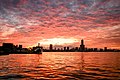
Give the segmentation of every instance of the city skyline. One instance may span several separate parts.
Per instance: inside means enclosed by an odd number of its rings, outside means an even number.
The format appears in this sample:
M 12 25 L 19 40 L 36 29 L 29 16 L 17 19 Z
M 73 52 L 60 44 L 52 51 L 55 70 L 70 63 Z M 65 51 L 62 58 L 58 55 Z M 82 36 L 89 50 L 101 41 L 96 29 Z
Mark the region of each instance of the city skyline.
M 37 45 L 37 43 L 42 43 L 40 44 L 47 47 L 50 44 L 60 47 L 58 46 L 62 45 L 61 47 L 65 46 L 66 45 L 70 47 L 73 47 L 80 46 L 78 45 L 81 39 L 84 39 L 87 47 L 93 47 L 102 48 L 106 46 L 107 47 L 111 48 L 120 49 L 120 5 L 120 1 L 118 0 L 68 0 L 1 0 L 0 3 L 0 46 L 4 43 L 14 43 L 15 45 L 20 44 L 25 46 L 22 47 L 28 47 Z
M 46 48 L 39 43 L 38 44 L 38 45 L 31 47 L 27 48 L 23 48 L 23 45 L 18 44 L 20 45 L 16 45 L 13 43 L 3 43 L 1 47 L 0 45 L 0 52 L 1 54 L 6 53 L 4 54 L 9 53 L 7 54 L 11 53 L 10 54 L 14 53 L 19 54 L 19 53 L 22 54 L 20 53 L 25 54 L 23 53 L 27 54 L 31 53 L 29 54 L 38 54 L 38 53 L 42 54 L 42 52 L 120 52 L 120 49 L 112 49 L 107 47 L 99 48 L 95 48 L 97 47 L 90 48 L 86 46 L 83 39 L 80 41 L 80 42 L 79 46 L 75 47 L 70 47 L 66 45 L 67 46 L 63 46 L 60 48 L 61 47 L 56 47 L 52 44 L 49 44 L 49 48 Z

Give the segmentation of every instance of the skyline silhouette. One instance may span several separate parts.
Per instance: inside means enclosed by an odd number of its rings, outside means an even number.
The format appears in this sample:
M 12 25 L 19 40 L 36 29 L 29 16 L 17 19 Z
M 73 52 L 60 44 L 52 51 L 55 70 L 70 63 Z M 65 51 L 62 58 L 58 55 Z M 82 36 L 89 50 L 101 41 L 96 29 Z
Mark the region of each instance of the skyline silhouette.
M 14 53 L 19 54 L 19 53 L 22 54 L 23 53 L 28 54 L 32 54 L 30 53 L 36 54 L 44 52 L 120 52 L 120 49 L 111 49 L 106 47 L 102 48 L 90 48 L 86 47 L 83 38 L 80 43 L 80 46 L 71 48 L 67 46 L 66 46 L 62 48 L 58 48 L 54 47 L 51 43 L 49 46 L 49 49 L 43 48 L 44 47 L 40 45 L 40 43 L 37 44 L 39 45 L 29 48 L 23 48 L 23 45 L 15 45 L 12 43 L 3 43 L 2 47 L 1 45 L 0 48 L 0 53 L 2 54 L 6 53 L 4 54 L 16 54 Z

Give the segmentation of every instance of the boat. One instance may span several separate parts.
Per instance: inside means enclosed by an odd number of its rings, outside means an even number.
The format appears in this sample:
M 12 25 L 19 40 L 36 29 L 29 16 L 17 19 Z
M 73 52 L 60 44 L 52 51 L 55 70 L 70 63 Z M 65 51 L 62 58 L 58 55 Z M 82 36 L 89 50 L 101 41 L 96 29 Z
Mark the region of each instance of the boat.
M 36 47 L 33 52 L 34 53 L 38 54 L 42 54 L 42 47 Z
M 34 48 L 30 51 L 34 54 L 42 54 L 43 49 L 42 45 L 41 47 L 39 42 L 38 45 L 39 46 L 33 47 Z

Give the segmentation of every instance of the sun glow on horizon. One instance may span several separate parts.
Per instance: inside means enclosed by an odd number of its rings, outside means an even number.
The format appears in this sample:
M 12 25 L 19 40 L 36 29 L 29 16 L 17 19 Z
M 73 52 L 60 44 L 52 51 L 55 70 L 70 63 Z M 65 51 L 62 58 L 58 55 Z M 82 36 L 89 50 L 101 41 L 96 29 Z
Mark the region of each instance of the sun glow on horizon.
M 40 43 L 43 45 L 50 45 L 48 44 L 59 45 L 69 44 L 73 43 L 78 42 L 78 39 L 70 38 L 52 38 L 50 39 L 44 39 L 39 42 Z

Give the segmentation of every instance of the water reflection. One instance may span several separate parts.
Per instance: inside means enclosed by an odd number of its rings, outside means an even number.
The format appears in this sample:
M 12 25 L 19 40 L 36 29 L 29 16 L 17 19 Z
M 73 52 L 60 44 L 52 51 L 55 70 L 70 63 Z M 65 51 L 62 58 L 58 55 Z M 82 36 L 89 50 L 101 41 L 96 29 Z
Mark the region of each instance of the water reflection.
M 85 54 L 81 53 L 81 66 L 80 70 L 83 71 L 85 66 L 84 63 L 84 55 Z
M 64 52 L 66 53 L 57 53 L 53 52 L 53 53 L 33 54 L 15 54 L 4 56 L 0 56 L 0 79 L 20 79 L 24 80 L 29 79 L 27 80 L 40 79 L 78 79 L 76 80 L 81 79 L 120 79 L 120 58 L 120 54 L 118 53 L 83 53 L 85 52 L 79 53 L 78 52 L 74 53 L 75 52 L 70 53 Z

